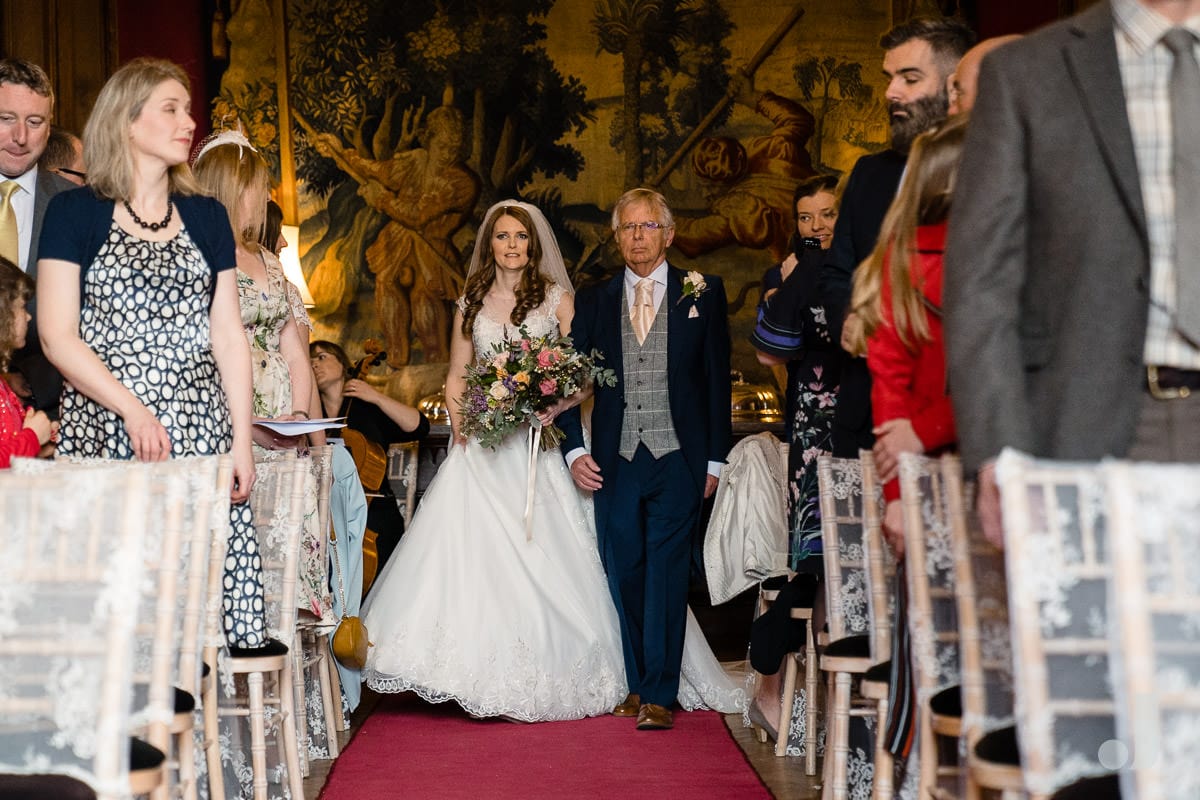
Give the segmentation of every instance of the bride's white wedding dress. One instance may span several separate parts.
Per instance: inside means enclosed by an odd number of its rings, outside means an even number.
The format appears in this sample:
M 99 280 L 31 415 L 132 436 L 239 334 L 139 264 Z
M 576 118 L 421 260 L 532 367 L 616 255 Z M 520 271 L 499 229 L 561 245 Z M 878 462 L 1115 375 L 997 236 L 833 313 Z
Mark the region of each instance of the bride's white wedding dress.
M 598 554 L 590 498 L 577 490 L 558 450 L 539 452 L 531 541 L 527 540 L 523 516 L 527 476 L 527 436 L 513 435 L 493 451 L 472 440 L 465 448 L 454 445 L 425 493 L 412 524 L 378 578 L 361 612 L 373 645 L 362 677 L 369 687 L 380 692 L 413 691 L 431 702 L 454 700 L 470 713 L 482 716 L 504 715 L 526 721 L 574 719 L 608 713 L 627 694 L 618 622 Z M 689 610 L 679 702 L 687 710 L 706 707 L 731 712 L 745 708 L 745 691 L 724 673 Z M 524 324 L 531 335 L 540 336 L 559 330 L 554 314 L 564 290 L 552 284 L 543 305 L 531 312 Z M 491 344 L 516 334 L 516 327 L 493 321 L 480 312 L 473 327 L 474 352 L 492 354 Z

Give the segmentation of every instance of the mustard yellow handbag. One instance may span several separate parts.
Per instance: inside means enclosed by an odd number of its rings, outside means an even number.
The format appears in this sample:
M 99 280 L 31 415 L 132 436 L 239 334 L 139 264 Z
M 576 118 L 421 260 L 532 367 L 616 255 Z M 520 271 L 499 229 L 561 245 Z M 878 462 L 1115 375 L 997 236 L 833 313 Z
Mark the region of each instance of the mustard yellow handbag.
M 360 670 L 365 666 L 370 643 L 366 626 L 358 616 L 350 616 L 344 613 L 333 635 L 331 643 L 333 653 L 338 662 L 349 669 Z M 343 613 L 347 607 L 342 572 L 336 544 L 336 534 L 331 528 L 330 541 Z

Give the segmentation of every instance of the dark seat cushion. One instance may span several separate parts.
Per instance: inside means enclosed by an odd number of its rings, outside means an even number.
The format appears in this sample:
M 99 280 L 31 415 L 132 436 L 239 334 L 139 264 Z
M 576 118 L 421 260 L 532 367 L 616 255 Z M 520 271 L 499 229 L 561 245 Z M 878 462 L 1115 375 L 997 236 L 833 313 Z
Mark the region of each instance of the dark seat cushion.
M 68 776 L 60 775 L 20 775 L 0 774 L 0 800 L 95 800 L 96 794 L 88 785 Z
M 752 622 L 750 633 L 750 659 L 752 667 L 761 674 L 770 675 L 778 672 L 785 656 L 802 648 L 805 640 L 805 621 L 791 618 L 792 608 L 811 608 L 815 601 L 820 579 L 813 574 L 799 574 L 787 581 L 784 575 L 763 581 L 764 589 L 778 589 L 779 594 L 769 608 Z
M 1059 790 L 1051 796 L 1051 800 L 1120 800 L 1121 796 L 1119 778 L 1117 774 L 1083 779 Z
M 985 733 L 977 742 L 975 748 L 975 753 L 978 758 L 988 762 L 1019 767 L 1020 763 L 1019 749 L 1016 730 L 1015 726 L 1009 726 Z
M 862 680 L 883 683 L 890 683 L 892 664 L 890 660 L 871 666 L 864 675 Z
M 950 686 L 938 692 L 930 698 L 930 710 L 935 714 L 944 717 L 962 718 L 961 686 Z
M 242 648 L 230 646 L 228 651 L 232 657 L 239 658 L 270 657 L 273 656 L 285 655 L 289 652 L 287 645 L 280 641 L 273 638 L 268 638 L 264 645 L 258 648 Z
M 828 644 L 822 654 L 829 657 L 848 658 L 868 658 L 870 654 L 870 643 L 868 635 L 857 635 L 840 639 Z
M 130 771 L 137 771 L 156 768 L 163 764 L 165 757 L 164 753 L 148 743 L 136 738 L 130 738 Z
M 194 696 L 190 693 L 176 687 L 174 689 L 174 712 L 177 714 L 194 712 L 196 706 L 196 702 Z

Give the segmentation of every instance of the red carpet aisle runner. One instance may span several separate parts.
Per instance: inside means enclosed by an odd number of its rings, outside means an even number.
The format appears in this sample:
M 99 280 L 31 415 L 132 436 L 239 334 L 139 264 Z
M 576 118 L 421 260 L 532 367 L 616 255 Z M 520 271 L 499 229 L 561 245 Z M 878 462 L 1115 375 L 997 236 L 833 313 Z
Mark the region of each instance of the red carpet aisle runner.
M 636 732 L 633 719 L 607 716 L 569 722 L 518 724 L 495 720 L 473 721 L 453 702 L 432 706 L 408 697 L 384 698 L 334 764 L 320 798 L 324 800 L 375 800 L 386 798 L 497 800 L 561 800 L 565 798 L 729 800 L 767 800 L 771 797 L 731 737 L 719 712 L 676 713 L 672 731 Z

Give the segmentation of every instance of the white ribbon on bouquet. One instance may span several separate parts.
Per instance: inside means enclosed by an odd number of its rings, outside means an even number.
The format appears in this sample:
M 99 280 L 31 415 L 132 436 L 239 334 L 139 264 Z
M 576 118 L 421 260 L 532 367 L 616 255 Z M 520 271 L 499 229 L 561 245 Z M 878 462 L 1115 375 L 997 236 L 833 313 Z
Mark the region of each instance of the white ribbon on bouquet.
M 523 516 L 527 543 L 533 540 L 532 524 L 535 493 L 538 455 L 540 448 L 542 424 L 536 416 L 531 415 L 527 451 L 527 487 L 526 502 Z

